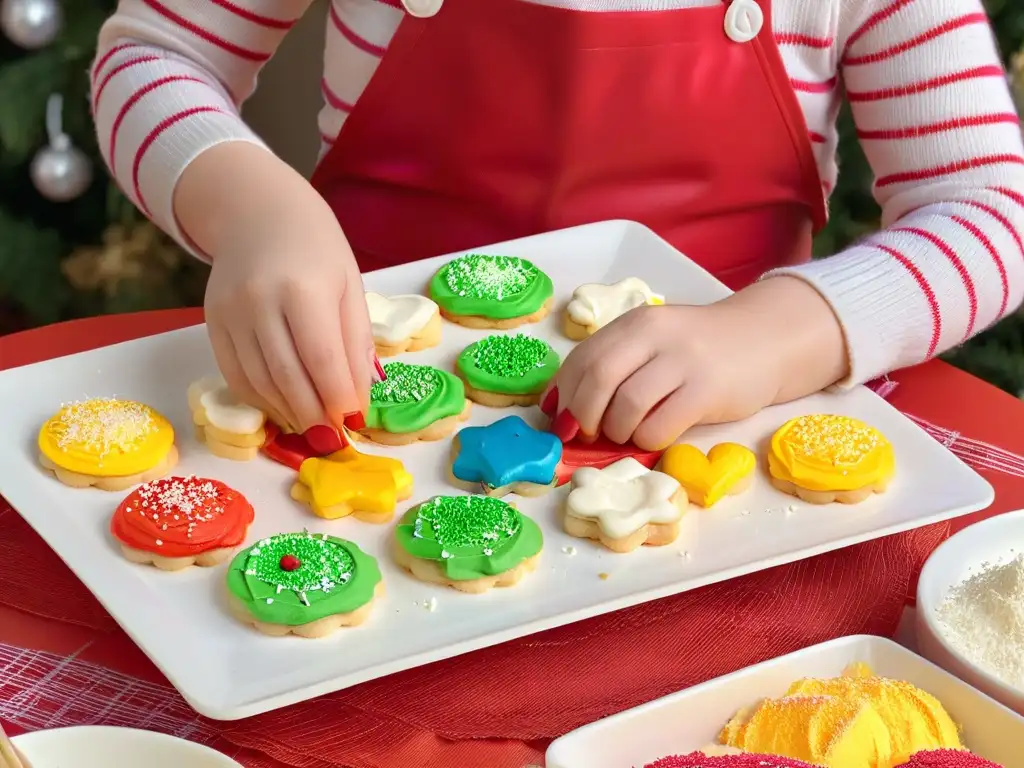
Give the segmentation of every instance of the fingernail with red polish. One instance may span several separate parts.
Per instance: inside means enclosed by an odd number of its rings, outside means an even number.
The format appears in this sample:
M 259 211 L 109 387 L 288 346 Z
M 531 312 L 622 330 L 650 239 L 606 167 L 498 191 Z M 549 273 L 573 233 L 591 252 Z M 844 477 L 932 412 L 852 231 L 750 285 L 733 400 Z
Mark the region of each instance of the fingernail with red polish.
M 551 432 L 557 436 L 563 443 L 572 440 L 580 430 L 580 425 L 574 416 L 567 410 L 563 410 L 554 417 L 551 426 Z
M 326 425 L 317 425 L 305 431 L 303 436 L 310 447 L 319 454 L 326 455 L 333 453 L 344 447 L 345 442 L 337 428 Z
M 549 416 L 553 416 L 557 410 L 558 402 L 558 391 L 557 387 L 552 387 L 544 397 L 539 406 L 542 413 Z
M 345 426 L 350 429 L 358 431 L 366 428 L 366 423 L 364 415 L 360 412 L 356 412 L 351 414 L 346 414 L 344 421 Z

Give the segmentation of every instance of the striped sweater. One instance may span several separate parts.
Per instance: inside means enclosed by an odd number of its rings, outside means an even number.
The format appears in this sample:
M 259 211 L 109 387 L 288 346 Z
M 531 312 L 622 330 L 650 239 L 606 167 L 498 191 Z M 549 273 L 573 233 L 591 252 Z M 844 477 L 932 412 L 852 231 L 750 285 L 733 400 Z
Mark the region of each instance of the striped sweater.
M 923 360 L 960 343 L 1015 309 L 1024 297 L 1024 151 L 1019 120 L 980 0 L 773 0 L 773 32 L 803 111 L 826 194 L 834 187 L 838 172 L 836 118 L 843 97 L 851 103 L 860 139 L 875 174 L 874 193 L 883 210 L 883 230 L 833 257 L 779 272 L 806 279 L 830 302 L 844 329 L 850 356 L 850 384 Z M 239 117 L 239 105 L 253 92 L 259 70 L 312 0 L 121 0 L 116 14 L 104 25 L 91 75 L 94 116 L 105 160 L 122 187 L 157 224 L 184 242 L 172 211 L 172 192 L 183 169 L 202 151 L 222 141 L 260 142 Z M 330 3 L 319 125 L 324 150 L 332 143 L 374 72 L 404 14 L 400 0 L 334 0 Z M 683 9 L 719 0 L 522 0 L 566 7 L 583 12 Z

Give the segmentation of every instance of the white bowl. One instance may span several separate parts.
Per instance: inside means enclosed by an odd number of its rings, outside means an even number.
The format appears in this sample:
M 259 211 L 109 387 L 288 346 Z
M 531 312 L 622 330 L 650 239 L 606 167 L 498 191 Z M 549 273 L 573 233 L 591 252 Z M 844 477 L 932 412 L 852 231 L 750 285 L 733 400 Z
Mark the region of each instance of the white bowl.
M 204 746 L 159 733 L 134 729 L 98 726 L 79 726 L 32 732 L 15 737 L 12 742 L 34 768 L 241 768 L 240 764 L 222 754 Z
M 931 661 L 1020 714 L 1024 714 L 1024 690 L 1008 685 L 970 661 L 951 645 L 936 619 L 936 612 L 951 590 L 980 569 L 983 563 L 1003 564 L 1024 552 L 1024 510 L 997 516 L 970 526 L 946 541 L 928 559 L 922 571 L 917 590 L 916 637 L 919 652 Z

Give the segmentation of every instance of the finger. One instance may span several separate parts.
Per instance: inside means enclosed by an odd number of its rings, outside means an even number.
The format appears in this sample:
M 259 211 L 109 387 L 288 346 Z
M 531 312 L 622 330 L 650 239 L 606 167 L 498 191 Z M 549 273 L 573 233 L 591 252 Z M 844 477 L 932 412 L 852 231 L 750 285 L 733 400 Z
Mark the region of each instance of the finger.
M 285 318 L 260 315 L 255 328 L 255 332 L 262 358 L 275 390 L 283 399 L 289 412 L 294 414 L 294 424 L 301 432 L 313 426 L 327 424 L 326 414 L 312 381 L 296 349 L 296 345 Z
M 639 447 L 645 450 L 660 450 L 668 447 L 690 428 L 701 421 L 709 399 L 698 387 L 683 385 L 677 389 L 650 411 L 633 433 L 633 442 Z
M 264 412 L 269 419 L 279 425 L 288 426 L 288 422 L 254 389 L 240 363 L 230 334 L 222 328 L 208 324 L 208 332 L 217 365 L 231 393 L 240 400 Z
M 352 410 L 363 411 L 368 405 L 370 388 L 378 378 L 376 368 L 380 365 L 377 358 L 361 276 L 353 268 L 349 276 L 349 281 L 341 301 L 340 310 L 341 328 L 350 368 L 351 378 L 358 404 Z
M 600 353 L 601 345 L 595 345 L 592 336 L 586 339 L 573 348 L 562 363 L 554 379 L 549 385 L 551 389 L 547 396 L 552 392 L 557 392 L 557 401 L 554 408 L 549 415 L 553 417 L 557 413 L 567 409 L 572 402 L 581 380 Z M 607 335 L 601 335 L 602 344 L 608 344 L 610 340 Z
M 359 402 L 352 385 L 352 378 L 341 328 L 339 324 L 338 307 L 329 294 L 324 299 L 300 301 L 298 296 L 286 299 L 284 305 L 286 320 L 297 358 L 318 404 L 332 425 L 339 427 L 343 424 L 345 414 L 359 409 Z
M 640 368 L 618 386 L 604 414 L 601 424 L 602 431 L 610 440 L 621 444 L 630 440 L 637 428 L 652 410 L 679 387 L 682 377 L 677 364 L 662 354 Z
M 610 346 L 602 345 L 601 357 L 593 360 L 579 380 L 568 408 L 579 423 L 581 432 L 591 435 L 598 435 L 608 406 L 620 385 L 652 359 L 650 349 L 647 345 L 635 342 L 631 344 L 614 344 Z
M 276 385 L 270 373 L 258 340 L 254 332 L 240 332 L 236 335 L 232 335 L 231 340 L 242 375 L 248 386 L 254 400 L 265 404 L 267 414 L 280 426 L 294 431 L 298 426 L 295 414 L 289 407 L 285 398 Z

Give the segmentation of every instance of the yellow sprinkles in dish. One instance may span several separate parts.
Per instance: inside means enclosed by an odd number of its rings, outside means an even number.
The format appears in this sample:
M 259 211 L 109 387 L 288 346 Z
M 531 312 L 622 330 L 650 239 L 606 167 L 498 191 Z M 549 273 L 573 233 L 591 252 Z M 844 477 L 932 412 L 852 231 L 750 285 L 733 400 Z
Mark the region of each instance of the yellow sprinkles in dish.
M 65 405 L 49 423 L 49 429 L 58 447 L 64 450 L 71 448 L 87 451 L 102 458 L 114 452 L 127 452 L 133 450 L 156 429 L 152 409 L 142 403 L 111 398 L 99 398 Z
M 795 421 L 784 437 L 794 454 L 836 466 L 856 463 L 873 450 L 886 443 L 885 438 L 875 429 L 851 417 L 826 414 L 805 415 Z

